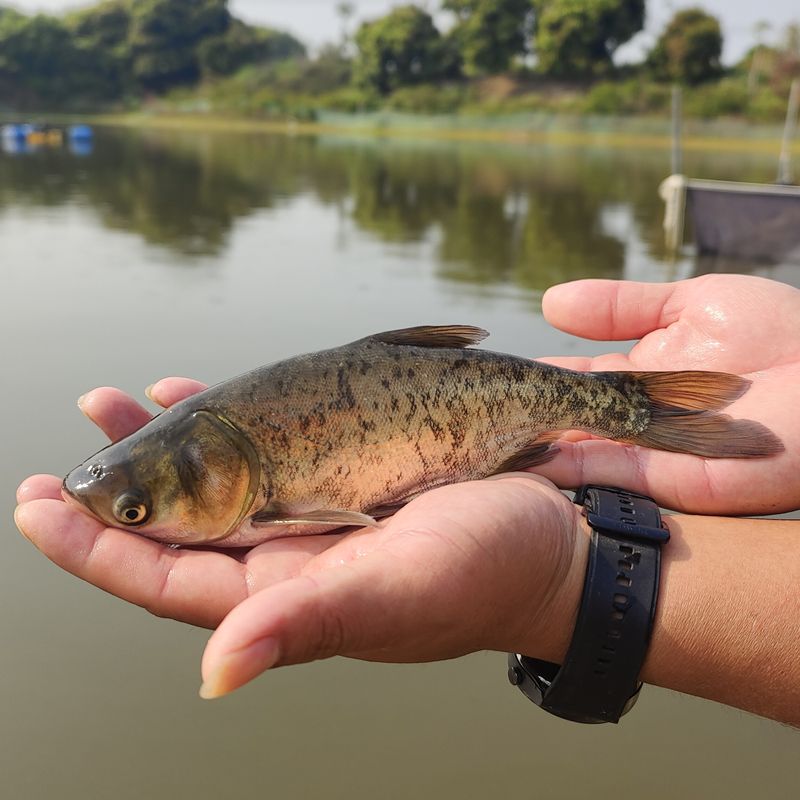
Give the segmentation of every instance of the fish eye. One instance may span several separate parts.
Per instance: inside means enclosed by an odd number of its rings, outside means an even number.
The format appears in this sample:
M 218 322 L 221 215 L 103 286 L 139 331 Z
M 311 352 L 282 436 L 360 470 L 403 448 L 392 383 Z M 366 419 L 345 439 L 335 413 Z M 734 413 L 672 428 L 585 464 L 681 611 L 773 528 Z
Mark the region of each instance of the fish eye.
M 116 520 L 125 525 L 132 526 L 139 525 L 145 522 L 149 516 L 150 512 L 145 498 L 141 492 L 137 491 L 129 491 L 121 495 L 115 500 L 113 508 L 113 513 Z

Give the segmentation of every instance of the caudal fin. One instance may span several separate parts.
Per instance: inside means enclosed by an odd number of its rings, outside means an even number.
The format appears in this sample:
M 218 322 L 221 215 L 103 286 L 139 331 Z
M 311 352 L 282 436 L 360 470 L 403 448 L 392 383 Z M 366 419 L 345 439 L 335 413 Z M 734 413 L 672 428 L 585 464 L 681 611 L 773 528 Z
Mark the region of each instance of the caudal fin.
M 761 423 L 749 420 L 736 420 L 717 411 L 745 394 L 751 382 L 738 376 L 715 372 L 687 371 L 682 372 L 653 372 L 629 373 L 639 384 L 650 401 L 650 423 L 643 433 L 632 439 L 632 443 L 651 448 L 714 458 L 749 458 L 770 456 L 785 451 L 781 440 Z

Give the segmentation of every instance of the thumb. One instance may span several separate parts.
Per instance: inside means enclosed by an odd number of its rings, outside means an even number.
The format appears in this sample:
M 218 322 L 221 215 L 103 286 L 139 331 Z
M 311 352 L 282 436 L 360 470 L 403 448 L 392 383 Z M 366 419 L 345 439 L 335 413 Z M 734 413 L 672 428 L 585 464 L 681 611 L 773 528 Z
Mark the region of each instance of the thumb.
M 655 330 L 668 326 L 677 320 L 682 310 L 682 303 L 678 301 L 684 282 L 654 284 L 623 281 L 589 279 L 576 281 L 552 287 L 545 294 L 542 301 L 543 315 L 551 325 L 571 334 L 594 340 L 619 340 L 638 339 Z
M 389 599 L 395 595 L 391 568 L 365 568 L 365 562 L 382 560 L 379 554 L 373 553 L 358 560 L 285 581 L 256 593 L 233 609 L 208 641 L 202 660 L 203 684 L 200 691 L 201 696 L 208 699 L 222 696 L 245 684 L 264 671 L 278 665 L 289 665 L 387 646 L 396 638 L 401 639 L 421 612 L 416 603 L 391 603 Z

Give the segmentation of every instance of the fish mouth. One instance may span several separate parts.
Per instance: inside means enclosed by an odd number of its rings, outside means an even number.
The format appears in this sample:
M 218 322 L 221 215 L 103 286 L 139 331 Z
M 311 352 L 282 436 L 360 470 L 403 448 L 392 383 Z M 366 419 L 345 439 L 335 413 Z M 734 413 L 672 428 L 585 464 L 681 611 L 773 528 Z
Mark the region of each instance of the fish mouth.
M 87 513 L 98 520 L 102 521 L 90 504 L 87 499 L 81 499 L 68 488 L 67 481 L 65 477 L 61 487 L 61 494 L 63 499 L 67 505 L 80 511 L 85 514 Z
M 76 496 L 70 490 L 67 485 L 67 479 L 65 478 L 62 482 L 61 488 L 61 492 L 63 500 L 69 505 L 73 505 L 80 504 L 80 502 Z

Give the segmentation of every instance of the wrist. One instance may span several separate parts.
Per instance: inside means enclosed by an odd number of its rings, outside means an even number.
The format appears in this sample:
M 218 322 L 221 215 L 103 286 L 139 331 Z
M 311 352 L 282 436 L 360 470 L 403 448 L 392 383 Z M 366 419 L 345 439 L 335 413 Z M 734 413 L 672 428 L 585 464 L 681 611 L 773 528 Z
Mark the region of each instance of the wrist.
M 578 507 L 570 502 L 570 518 L 568 528 L 569 554 L 552 590 L 533 612 L 534 624 L 520 634 L 519 641 L 511 648 L 515 652 L 555 663 L 562 663 L 571 642 L 581 601 L 588 562 L 591 533 L 588 523 Z
M 608 487 L 588 485 L 576 492 L 575 503 L 581 505 L 591 532 L 587 567 L 583 582 L 579 609 L 572 625 L 571 639 L 564 655 L 551 659 L 509 654 L 509 681 L 515 685 L 533 702 L 556 716 L 582 723 L 617 722 L 635 703 L 641 687 L 640 678 L 651 635 L 658 591 L 661 545 L 669 539 L 657 507 L 651 498 Z M 556 641 L 555 653 L 564 648 Z M 568 588 L 574 581 L 566 581 Z

